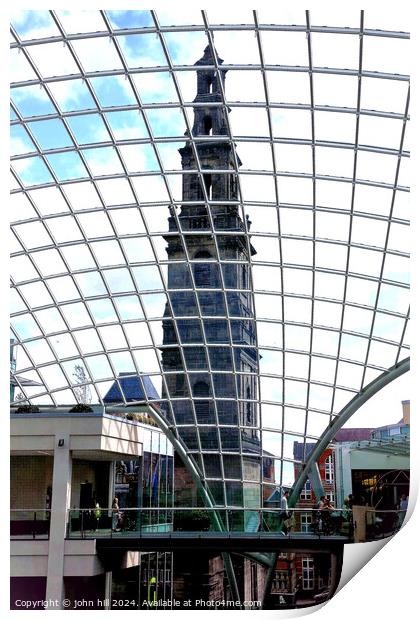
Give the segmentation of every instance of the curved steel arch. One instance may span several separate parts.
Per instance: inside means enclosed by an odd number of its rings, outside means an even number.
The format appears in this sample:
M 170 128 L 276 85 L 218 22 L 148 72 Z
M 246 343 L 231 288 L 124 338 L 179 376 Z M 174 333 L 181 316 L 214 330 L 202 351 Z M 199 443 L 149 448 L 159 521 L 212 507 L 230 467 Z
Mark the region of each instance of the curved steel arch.
M 182 443 L 175 435 L 163 417 L 157 411 L 155 407 L 149 405 L 148 413 L 169 440 L 180 457 L 188 472 L 190 473 L 205 504 L 210 509 L 210 518 L 217 531 L 224 531 L 223 523 L 220 518 L 211 495 L 202 476 L 198 470 L 194 462 L 189 456 Z M 237 582 L 230 554 L 223 552 L 221 553 L 234 600 L 240 603 L 241 601 Z M 112 412 L 112 407 L 108 407 L 107 410 Z M 130 410 L 130 405 L 125 408 Z M 136 405 L 131 405 L 134 409 Z
M 348 403 L 339 415 L 327 429 L 320 438 L 306 463 L 295 482 L 292 489 L 288 502 L 291 508 L 294 506 L 305 483 L 312 468 L 334 437 L 337 432 L 351 417 L 360 407 L 383 388 L 397 378 L 409 370 L 410 363 L 410 359 L 406 358 L 376 378 Z M 269 594 L 278 555 L 276 552 L 271 558 L 265 584 L 264 601 Z
M 348 403 L 340 413 L 323 433 L 298 476 L 292 488 L 289 500 L 290 507 L 294 506 L 312 468 L 334 437 L 337 432 L 351 417 L 362 405 L 383 388 L 397 378 L 409 370 L 410 364 L 410 359 L 406 358 L 389 369 L 376 378 Z

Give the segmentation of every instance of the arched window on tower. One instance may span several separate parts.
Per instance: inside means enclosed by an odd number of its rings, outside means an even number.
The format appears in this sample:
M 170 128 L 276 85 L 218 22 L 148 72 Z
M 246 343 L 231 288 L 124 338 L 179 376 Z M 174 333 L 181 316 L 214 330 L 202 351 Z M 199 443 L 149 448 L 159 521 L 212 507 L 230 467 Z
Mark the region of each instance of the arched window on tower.
M 242 287 L 243 289 L 247 289 L 248 288 L 247 275 L 247 267 L 244 265 L 243 264 L 241 269 L 242 271 Z
M 246 396 L 247 400 L 246 407 L 246 425 L 251 427 L 252 423 L 252 403 L 250 402 L 251 396 L 251 390 L 249 386 L 248 386 L 246 390 Z
M 206 115 L 203 120 L 203 124 L 204 134 L 207 135 L 212 135 L 212 131 L 213 121 L 211 116 L 210 115 Z
M 212 175 L 208 174 L 204 174 L 203 177 L 207 195 L 207 199 L 210 200 L 212 199 Z
M 229 192 L 229 198 L 233 200 L 237 199 L 237 179 L 235 175 L 231 173 L 229 180 L 230 185 Z
M 197 422 L 202 424 L 209 423 L 210 419 L 210 400 L 194 400 L 195 407 L 197 419 Z M 193 397 L 203 397 L 208 398 L 210 392 L 208 383 L 204 381 L 199 381 L 193 385 Z
M 209 262 L 194 263 L 194 278 L 196 287 L 200 287 L 207 288 L 211 287 L 211 266 Z M 205 251 L 199 251 L 194 258 L 199 259 L 205 259 L 211 258 L 210 252 Z

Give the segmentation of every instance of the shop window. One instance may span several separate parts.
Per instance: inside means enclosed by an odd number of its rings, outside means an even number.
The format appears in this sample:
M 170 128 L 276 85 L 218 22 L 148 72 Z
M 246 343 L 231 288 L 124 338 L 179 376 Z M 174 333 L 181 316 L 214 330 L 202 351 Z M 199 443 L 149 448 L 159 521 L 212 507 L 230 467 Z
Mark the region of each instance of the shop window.
M 314 590 L 314 575 L 315 575 L 313 558 L 306 557 L 302 559 L 302 586 L 303 590 Z

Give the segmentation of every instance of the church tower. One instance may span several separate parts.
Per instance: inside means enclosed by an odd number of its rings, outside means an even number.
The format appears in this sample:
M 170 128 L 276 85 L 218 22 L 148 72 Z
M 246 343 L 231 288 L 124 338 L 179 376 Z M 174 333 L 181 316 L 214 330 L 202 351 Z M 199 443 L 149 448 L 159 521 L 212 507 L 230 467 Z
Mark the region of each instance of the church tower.
M 250 255 L 256 252 L 246 239 L 250 222 L 241 219 L 235 159 L 241 165 L 233 143 L 229 140 L 226 108 L 223 104 L 217 72 L 213 69 L 199 69 L 214 64 L 209 45 L 197 63 L 197 94 L 194 101 L 193 145 L 190 139 L 179 151 L 182 159 L 183 179 L 182 204 L 169 218 L 169 234 L 164 237 L 167 242 L 169 296 L 175 321 L 170 320 L 171 308 L 167 303 L 163 325 L 162 363 L 167 387 L 163 395 L 171 399 L 175 421 L 180 436 L 202 472 L 204 479 L 211 478 L 208 485 L 217 504 L 250 505 L 245 496 L 243 479 L 260 481 L 260 444 L 257 409 L 257 356 L 253 302 L 250 290 Z M 260 488 L 257 483 L 252 490 L 253 504 L 259 503 Z M 224 86 L 227 71 L 220 68 L 219 75 Z M 202 174 L 197 173 L 197 156 Z M 180 226 L 185 242 L 180 239 Z M 219 66 L 224 60 L 217 58 Z

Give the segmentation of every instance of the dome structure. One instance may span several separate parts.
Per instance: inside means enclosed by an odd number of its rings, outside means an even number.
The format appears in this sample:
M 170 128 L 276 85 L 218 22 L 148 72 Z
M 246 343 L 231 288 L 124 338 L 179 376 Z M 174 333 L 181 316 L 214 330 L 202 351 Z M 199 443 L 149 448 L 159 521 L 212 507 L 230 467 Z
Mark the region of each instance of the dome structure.
M 14 402 L 50 407 L 87 402 L 128 406 L 146 402 L 197 471 L 216 504 L 256 507 L 280 486 L 294 484 L 294 442 L 302 442 L 302 465 L 316 443 L 354 411 L 358 402 L 408 368 L 408 224 L 407 139 L 409 95 L 406 56 L 408 34 L 386 24 L 386 16 L 352 11 L 347 22 L 326 20 L 321 11 L 244 12 L 243 20 L 230 23 L 216 12 L 104 11 L 25 11 L 12 22 L 11 144 L 12 150 L 11 231 L 12 341 Z

